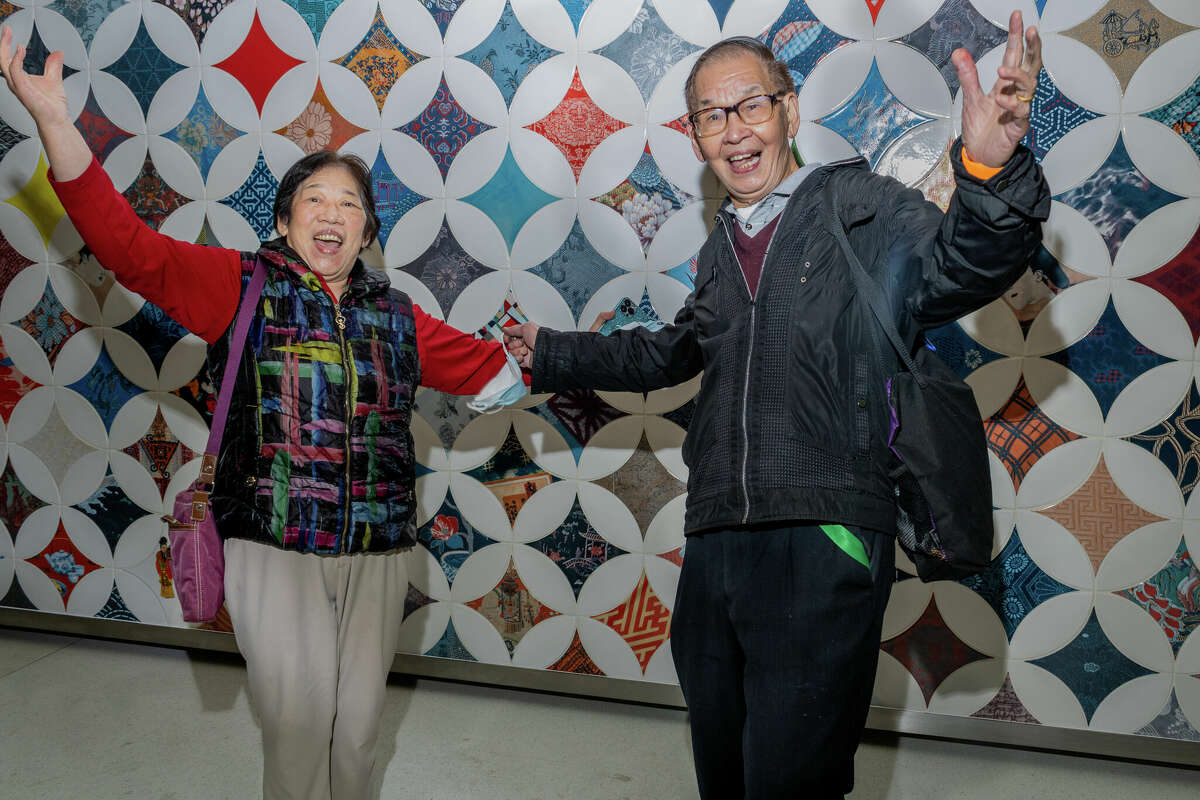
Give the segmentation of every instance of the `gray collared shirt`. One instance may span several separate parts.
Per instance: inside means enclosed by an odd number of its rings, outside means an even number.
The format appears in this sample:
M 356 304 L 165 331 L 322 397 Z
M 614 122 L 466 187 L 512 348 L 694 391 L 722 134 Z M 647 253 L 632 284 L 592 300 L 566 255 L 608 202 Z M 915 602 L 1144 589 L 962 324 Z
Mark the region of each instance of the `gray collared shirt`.
M 781 213 L 793 193 L 810 173 L 820 166 L 819 162 L 804 165 L 783 179 L 770 194 L 763 198 L 745 221 L 737 214 L 731 201 L 725 202 L 723 209 L 730 212 L 745 234 L 752 238 Z

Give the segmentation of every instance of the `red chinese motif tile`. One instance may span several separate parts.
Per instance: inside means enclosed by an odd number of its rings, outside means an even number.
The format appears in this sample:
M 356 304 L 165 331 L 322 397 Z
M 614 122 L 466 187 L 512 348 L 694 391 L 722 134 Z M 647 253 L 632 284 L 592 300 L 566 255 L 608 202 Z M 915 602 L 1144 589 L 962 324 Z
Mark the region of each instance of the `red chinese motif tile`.
M 188 201 L 168 185 L 158 173 L 151 158 L 147 155 L 140 173 L 123 195 L 141 219 L 152 228 L 157 230 L 169 215 Z
M 1102 458 L 1091 477 L 1073 494 L 1056 505 L 1039 512 L 1061 523 L 1082 544 L 1094 567 L 1098 568 L 1103 559 L 1116 543 L 1136 529 L 1163 519 L 1136 505 L 1117 488 Z
M 871 15 L 873 23 L 876 22 L 881 9 L 884 4 L 885 0 L 865 0 L 866 4 Z
M 1039 459 L 1055 447 L 1078 438 L 1076 434 L 1060 426 L 1044 414 L 1033 399 L 1022 378 L 1012 397 L 1006 405 L 984 423 L 988 445 L 1005 466 L 1013 480 L 1015 488 L 1019 488 L 1024 477 Z
M 1200 335 L 1200 280 L 1196 280 L 1200 272 L 1200 227 L 1191 240 L 1171 261 L 1154 271 L 1133 280 L 1154 289 L 1170 300 L 1183 315 L 1189 326 L 1193 339 Z
M 74 588 L 83 577 L 100 567 L 81 553 L 72 541 L 60 522 L 57 532 L 43 551 L 28 561 L 46 574 L 57 589 L 65 604 L 68 600 Z
M 605 139 L 628 124 L 612 117 L 597 106 L 588 95 L 577 70 L 565 96 L 549 115 L 526 127 L 550 140 L 563 153 L 571 167 L 577 181 L 585 162 L 598 145 Z
M 0 416 L 7 426 L 9 422 L 12 410 L 20 399 L 39 384 L 26 376 L 18 369 L 7 355 L 2 342 L 0 342 Z
M 496 628 L 511 654 L 524 635 L 537 624 L 560 613 L 541 602 L 529 591 L 518 574 L 514 561 L 510 558 L 508 569 L 494 588 L 477 599 L 467 602 L 466 605 L 476 610 Z
M 576 631 L 564 655 L 547 667 L 548 669 L 579 674 L 596 675 L 604 675 L 603 671 L 597 666 L 587 653 Z
M 658 557 L 662 558 L 682 568 L 684 555 L 683 554 L 684 548 L 680 547 L 665 553 L 658 554 Z
M 0 233 L 0 295 L 4 292 L 15 276 L 34 262 L 26 258 L 13 248 L 6 238 Z
M 158 487 L 160 493 L 164 493 L 175 472 L 185 463 L 189 462 L 196 454 L 184 444 L 170 431 L 160 410 L 156 410 L 154 418 L 147 433 L 135 443 L 125 448 L 124 452 L 136 459 L 148 472 Z
M 932 695 L 946 678 L 960 668 L 970 663 L 987 658 L 984 654 L 975 651 L 959 638 L 946 624 L 940 614 L 935 599 L 931 597 L 930 602 L 923 614 L 908 630 L 882 643 L 881 649 L 896 658 L 914 677 L 921 689 L 927 704 Z
M 616 631 L 630 646 L 644 673 L 651 657 L 669 636 L 671 612 L 659 599 L 649 583 L 644 571 L 640 580 L 627 600 L 609 612 L 592 617 Z

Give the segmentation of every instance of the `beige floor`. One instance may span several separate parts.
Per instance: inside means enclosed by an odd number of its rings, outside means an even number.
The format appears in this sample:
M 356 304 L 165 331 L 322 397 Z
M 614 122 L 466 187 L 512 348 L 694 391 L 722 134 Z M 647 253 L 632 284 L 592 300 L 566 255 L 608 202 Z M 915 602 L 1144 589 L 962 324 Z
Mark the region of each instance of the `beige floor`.
M 236 658 L 213 655 L 193 656 L 176 649 L 59 636 L 0 628 L 0 800 L 151 798 L 155 800 L 211 800 L 256 797 L 259 784 L 259 734 L 245 695 L 244 668 Z M 388 689 L 380 798 L 403 800 L 551 800 L 668 800 L 697 797 L 690 768 L 685 714 L 681 711 L 444 682 L 395 678 Z M 859 752 L 857 800 L 1004 798 L 1195 800 L 1200 797 L 1200 771 L 871 733 Z

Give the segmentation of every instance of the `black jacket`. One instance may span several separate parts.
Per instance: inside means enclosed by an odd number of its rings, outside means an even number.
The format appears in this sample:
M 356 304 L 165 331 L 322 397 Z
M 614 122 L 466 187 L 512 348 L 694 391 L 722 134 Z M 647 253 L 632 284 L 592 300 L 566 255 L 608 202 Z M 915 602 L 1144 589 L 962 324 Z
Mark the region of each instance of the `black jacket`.
M 819 203 L 832 192 L 838 198 L 836 212 L 860 261 L 883 286 L 902 336 L 915 347 L 924 329 L 944 325 L 996 299 L 1018 278 L 1037 250 L 1050 205 L 1050 193 L 1032 153 L 1021 146 L 1001 172 L 982 183 L 962 167 L 960 141 L 951 150 L 958 185 L 947 214 L 895 180 L 872 173 L 862 159 L 823 166 L 807 177 L 791 196 L 767 251 L 756 297 L 752 301 L 732 247 L 732 218 L 723 210 L 699 254 L 696 287 L 672 323 L 657 332 L 640 329 L 605 335 L 541 330 L 534 345 L 533 392 L 586 387 L 605 390 L 648 391 L 677 384 L 705 371 L 682 450 L 689 472 L 685 532 L 789 521 L 835 522 L 894 532 L 895 511 L 889 456 L 882 442 L 886 404 L 882 380 L 896 368 L 896 356 L 875 333 L 876 324 L 866 303 L 855 302 L 854 279 L 832 233 L 822 227 Z

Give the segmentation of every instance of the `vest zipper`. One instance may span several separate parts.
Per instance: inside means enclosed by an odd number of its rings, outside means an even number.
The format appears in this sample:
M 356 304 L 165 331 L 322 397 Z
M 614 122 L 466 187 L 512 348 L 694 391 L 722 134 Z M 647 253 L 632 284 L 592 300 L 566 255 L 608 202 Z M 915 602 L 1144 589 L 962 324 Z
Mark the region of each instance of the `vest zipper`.
M 742 403 L 743 461 L 741 473 L 741 480 L 745 502 L 742 524 L 749 524 L 751 508 L 748 486 L 748 462 L 749 448 L 748 425 L 748 398 L 751 366 L 753 362 L 755 339 L 755 327 L 757 306 L 756 293 L 750 295 L 751 313 L 749 323 L 749 343 L 743 390 Z M 764 284 L 767 260 L 776 234 L 781 226 L 777 224 L 772 233 L 764 252 L 759 278 L 758 286 L 761 291 Z M 727 220 L 720 216 L 733 255 L 749 291 L 749 287 Z
M 352 514 L 351 451 L 352 400 L 350 393 L 352 384 L 350 374 L 353 364 L 348 352 L 344 334 L 346 323 L 338 298 L 334 303 L 334 320 L 337 327 L 343 362 L 345 394 L 345 466 L 346 496 L 345 519 L 342 535 L 342 553 L 349 553 L 349 540 Z

